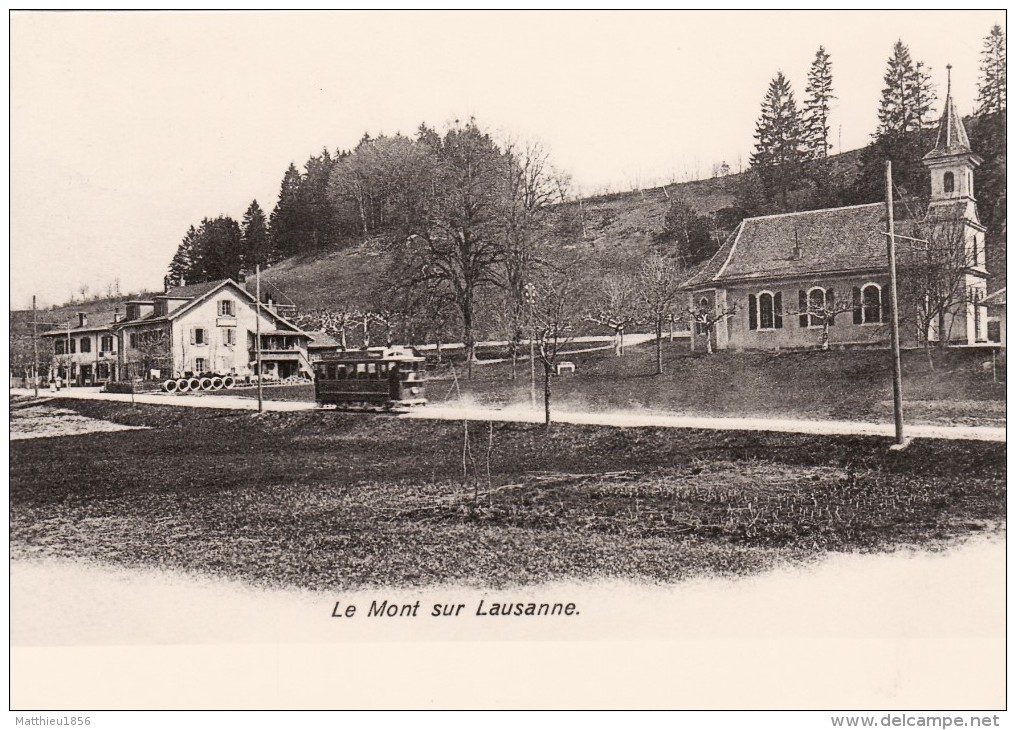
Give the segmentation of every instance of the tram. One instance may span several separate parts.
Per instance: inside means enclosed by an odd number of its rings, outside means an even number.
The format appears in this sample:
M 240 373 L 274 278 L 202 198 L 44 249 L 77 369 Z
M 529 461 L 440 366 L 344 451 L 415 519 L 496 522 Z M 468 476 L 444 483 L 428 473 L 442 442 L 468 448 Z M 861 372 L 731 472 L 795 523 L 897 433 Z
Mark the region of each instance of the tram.
M 399 411 L 407 410 L 426 404 L 424 369 L 425 359 L 410 347 L 377 347 L 327 355 L 315 363 L 315 396 L 319 407 L 349 410 Z

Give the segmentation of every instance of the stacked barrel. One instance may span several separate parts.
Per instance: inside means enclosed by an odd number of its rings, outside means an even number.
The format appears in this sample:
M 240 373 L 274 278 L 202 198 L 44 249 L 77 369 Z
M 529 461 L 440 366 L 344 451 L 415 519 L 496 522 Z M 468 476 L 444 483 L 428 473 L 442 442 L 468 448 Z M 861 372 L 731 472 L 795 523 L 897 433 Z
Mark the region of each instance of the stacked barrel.
M 168 379 L 162 383 L 162 391 L 169 393 L 182 393 L 219 390 L 224 388 L 230 389 L 236 386 L 236 377 L 229 375 L 203 375 L 198 377 Z

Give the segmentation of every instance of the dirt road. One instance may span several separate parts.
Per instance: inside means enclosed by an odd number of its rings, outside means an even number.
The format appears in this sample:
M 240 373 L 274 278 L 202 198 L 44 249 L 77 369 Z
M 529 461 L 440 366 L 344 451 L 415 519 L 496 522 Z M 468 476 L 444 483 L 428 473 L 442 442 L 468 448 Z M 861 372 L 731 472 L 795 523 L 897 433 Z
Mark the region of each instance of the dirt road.
M 861 435 L 894 436 L 894 425 L 853 421 L 773 419 L 684 416 L 642 411 L 585 412 L 555 411 L 552 418 L 558 422 L 584 425 L 603 425 L 623 427 L 644 427 L 752 431 L 766 431 L 823 435 Z M 515 406 L 500 410 L 466 403 L 462 405 L 432 405 L 397 417 L 419 419 L 459 420 L 465 418 L 480 421 L 529 422 L 543 422 L 543 411 Z M 257 410 L 257 401 L 244 397 L 165 394 L 164 393 L 133 395 L 134 402 L 166 405 L 247 410 Z M 1005 427 L 911 425 L 906 427 L 906 435 L 911 438 L 930 438 L 1006 442 Z M 60 391 L 59 398 L 70 398 L 132 402 L 132 395 L 101 393 L 98 388 L 74 388 Z M 311 402 L 265 400 L 264 410 L 287 412 L 313 410 L 316 406 Z M 12 395 L 31 395 L 31 390 L 11 389 Z

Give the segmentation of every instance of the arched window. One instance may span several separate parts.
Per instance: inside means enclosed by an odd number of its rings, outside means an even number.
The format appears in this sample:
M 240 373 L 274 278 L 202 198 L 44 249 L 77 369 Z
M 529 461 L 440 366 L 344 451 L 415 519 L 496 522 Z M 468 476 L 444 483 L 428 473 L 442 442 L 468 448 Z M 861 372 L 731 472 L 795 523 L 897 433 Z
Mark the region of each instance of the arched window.
M 954 192 L 955 183 L 954 178 L 953 172 L 948 171 L 944 173 L 943 180 L 943 188 L 945 193 L 950 193 Z
M 781 292 L 775 292 L 763 291 L 757 295 L 749 294 L 749 330 L 766 330 L 779 329 L 783 328 L 782 311 L 782 299 Z
M 881 289 L 877 284 L 867 284 L 862 290 L 862 319 L 863 323 L 882 323 Z
M 820 287 L 815 287 L 808 292 L 809 326 L 814 327 L 819 327 L 823 325 L 824 321 L 824 311 L 826 307 L 826 291 Z

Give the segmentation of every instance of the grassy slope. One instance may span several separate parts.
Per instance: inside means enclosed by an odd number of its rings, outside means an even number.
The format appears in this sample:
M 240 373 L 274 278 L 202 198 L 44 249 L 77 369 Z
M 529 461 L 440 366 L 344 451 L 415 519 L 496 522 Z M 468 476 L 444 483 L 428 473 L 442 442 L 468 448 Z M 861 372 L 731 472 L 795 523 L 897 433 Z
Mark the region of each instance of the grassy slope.
M 847 351 L 783 353 L 719 353 L 709 356 L 688 353 L 686 344 L 664 342 L 665 375 L 655 376 L 655 347 L 652 342 L 629 349 L 623 358 L 614 357 L 610 350 L 564 356 L 577 364 L 576 374 L 553 379 L 553 401 L 557 408 L 569 410 L 651 410 L 689 415 L 850 420 L 892 422 L 891 368 L 886 351 Z M 981 366 L 988 354 L 958 351 L 935 353 L 936 369 L 929 371 L 923 351 L 908 351 L 903 353 L 905 412 L 907 422 L 927 424 L 1005 425 L 1006 383 L 996 383 Z M 472 381 L 459 380 L 458 388 L 481 403 L 501 406 L 529 402 L 529 365 L 521 362 L 518 381 L 511 382 L 509 363 L 476 365 Z M 455 398 L 454 381 L 448 368 L 431 372 L 427 398 L 436 403 Z M 265 390 L 265 398 L 279 400 L 313 400 L 313 386 L 284 386 Z M 256 396 L 254 389 L 235 389 L 217 394 Z M 456 371 L 461 378 L 461 362 Z M 542 396 L 542 380 L 537 391 Z
M 685 345 L 665 343 L 665 375 L 655 376 L 655 345 L 648 343 L 631 349 L 620 359 L 605 351 L 568 356 L 577 366 L 576 375 L 553 378 L 554 401 L 564 408 L 601 410 L 642 409 L 676 412 L 688 415 L 786 417 L 813 419 L 842 419 L 887 422 L 892 420 L 891 366 L 885 350 L 778 353 L 744 353 L 722 352 L 709 355 L 688 353 Z M 922 351 L 907 351 L 903 356 L 906 415 L 911 422 L 947 424 L 1005 425 L 1005 383 L 995 383 L 980 365 L 990 355 L 974 352 L 935 353 L 937 368 L 930 372 Z M 474 367 L 474 381 L 460 385 L 481 401 L 502 405 L 528 401 L 528 369 L 523 369 L 522 382 L 511 384 L 508 365 Z M 430 398 L 440 398 L 448 388 L 440 381 L 430 384 Z
M 539 425 L 474 423 L 470 440 L 480 492 L 462 483 L 462 425 L 321 412 L 254 416 L 222 411 L 65 400 L 57 404 L 89 416 L 150 427 L 154 430 L 22 441 L 11 444 L 11 551 L 14 557 L 65 556 L 131 566 L 160 566 L 240 578 L 253 583 L 330 589 L 453 582 L 502 585 L 558 579 L 608 577 L 670 581 L 700 573 L 745 574 L 831 550 L 890 549 L 897 545 L 930 543 L 1001 524 L 1005 513 L 1005 448 L 1003 444 L 923 441 L 901 454 L 889 454 L 886 439 L 557 426 L 547 436 Z

